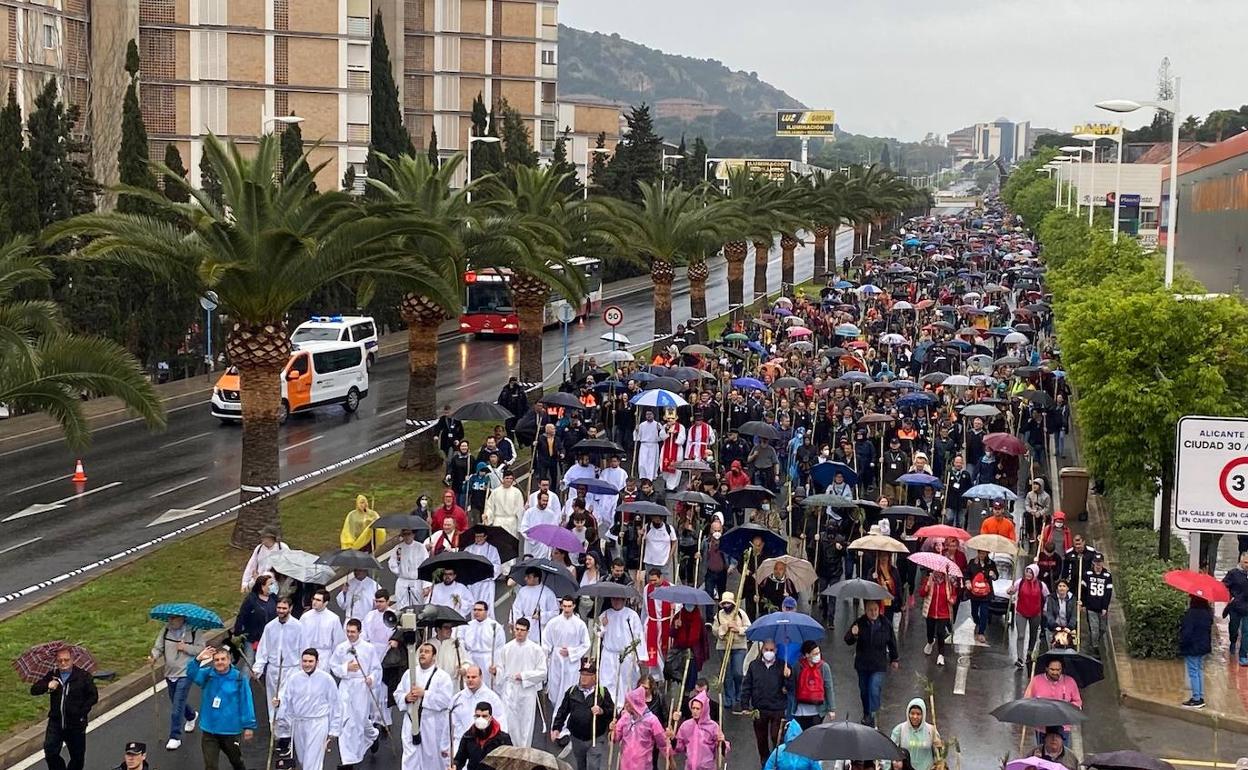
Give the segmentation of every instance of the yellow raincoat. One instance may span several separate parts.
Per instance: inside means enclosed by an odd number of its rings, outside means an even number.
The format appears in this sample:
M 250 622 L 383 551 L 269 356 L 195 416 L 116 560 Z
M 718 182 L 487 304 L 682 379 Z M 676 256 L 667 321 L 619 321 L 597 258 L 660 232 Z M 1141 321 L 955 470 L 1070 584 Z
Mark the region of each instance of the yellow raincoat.
M 367 498 L 363 495 L 358 495 L 356 499 L 356 507 L 346 515 L 340 535 L 340 544 L 342 548 L 359 550 L 367 548 L 374 551 L 386 538 L 385 529 L 374 529 L 372 525 L 379 517 L 378 513 L 369 507 Z

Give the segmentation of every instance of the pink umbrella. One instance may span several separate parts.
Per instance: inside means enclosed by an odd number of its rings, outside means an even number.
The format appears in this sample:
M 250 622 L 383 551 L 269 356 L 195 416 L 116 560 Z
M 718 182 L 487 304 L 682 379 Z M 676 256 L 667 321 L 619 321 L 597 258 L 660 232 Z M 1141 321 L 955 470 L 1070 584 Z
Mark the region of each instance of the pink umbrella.
M 944 556 L 933 552 L 922 551 L 909 555 L 909 561 L 934 572 L 941 572 L 958 578 L 962 578 L 962 572 L 956 563 Z
M 1005 770 L 1064 770 L 1064 766 L 1056 762 L 1035 756 L 1011 761 L 1005 766 Z
M 524 533 L 526 539 L 547 545 L 552 548 L 562 550 L 570 554 L 575 553 L 581 553 L 586 550 L 584 544 L 572 531 L 558 525 L 550 524 L 534 525 Z
M 808 336 L 813 333 L 809 328 L 798 326 L 793 326 L 788 331 L 788 335 L 791 337 L 798 338 Z

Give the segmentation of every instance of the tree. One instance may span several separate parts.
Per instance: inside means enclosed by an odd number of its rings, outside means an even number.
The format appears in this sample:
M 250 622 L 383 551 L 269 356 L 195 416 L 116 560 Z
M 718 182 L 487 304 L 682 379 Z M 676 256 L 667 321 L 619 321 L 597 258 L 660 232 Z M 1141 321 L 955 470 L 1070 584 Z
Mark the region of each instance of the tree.
M 479 179 L 488 175 L 501 173 L 503 166 L 502 153 L 499 142 L 476 142 L 471 151 L 471 175 L 473 179 Z M 479 137 L 485 136 L 498 137 L 497 127 L 492 109 L 487 109 L 481 94 L 478 94 L 473 104 L 471 121 L 472 125 L 472 136 Z
M 649 107 L 644 103 L 633 108 L 626 117 L 628 129 L 627 138 L 619 143 L 607 169 L 603 186 L 609 195 L 636 203 L 640 202 L 640 183 L 658 184 L 662 175 L 661 158 L 663 151 L 662 138 L 655 133 Z
M 726 197 L 730 203 L 733 220 L 730 234 L 724 239 L 723 252 L 727 263 L 728 307 L 734 321 L 740 319 L 744 313 L 744 263 L 747 257 L 750 243 L 771 238 L 771 230 L 765 215 L 761 215 L 757 205 L 761 198 L 759 191 L 766 181 L 753 174 L 743 165 L 729 170 Z
M 887 170 L 891 169 L 890 143 L 886 141 L 883 144 L 879 158 L 879 162 L 878 165 L 882 168 Z
M 501 136 L 503 165 L 509 171 L 514 166 L 537 167 L 540 155 L 534 150 L 531 134 L 525 120 L 516 108 L 503 99 L 498 108 L 502 118 Z
M 594 188 L 601 188 L 606 182 L 608 163 L 608 152 L 595 152 L 591 153 L 589 173 L 589 185 Z M 600 132 L 595 141 L 595 150 L 606 150 L 606 132 Z
M 394 79 L 382 16 L 379 10 L 374 18 L 371 46 L 370 76 L 371 80 L 371 130 L 369 152 L 367 162 L 369 178 L 375 178 L 386 170 L 376 157 L 377 152 L 392 158 L 405 154 L 413 155 L 415 151 L 409 134 L 403 125 L 400 109 L 400 93 Z
M 707 147 L 701 136 L 695 138 L 691 156 L 685 167 L 685 175 L 679 178 L 679 183 L 689 189 L 693 189 L 704 181 L 707 175 L 708 153 Z
M 224 191 L 221 179 L 218 176 L 217 168 L 211 161 L 206 153 L 202 153 L 199 166 L 200 170 L 200 187 L 206 195 L 216 206 L 220 207 L 224 205 Z
M 311 170 L 306 157 L 300 124 L 296 122 L 286 123 L 280 135 L 281 162 L 283 173 L 287 175 L 294 174 L 310 174 Z M 314 180 L 311 185 L 312 192 L 316 192 L 316 185 Z
M 668 183 L 674 185 L 685 185 L 685 180 L 689 175 L 689 169 L 690 165 L 689 152 L 684 135 L 682 135 L 675 154 L 681 157 L 674 160 L 670 168 L 663 171 Z M 689 185 L 687 189 L 693 189 L 696 184 Z
M 187 202 L 190 197 L 187 191 L 188 172 L 176 144 L 171 143 L 166 146 L 164 160 L 164 167 L 166 172 L 163 176 L 163 190 L 166 198 L 175 202 Z
M 569 161 L 567 154 L 567 144 L 571 130 L 568 126 L 561 135 L 557 138 L 554 146 L 550 165 L 553 174 L 560 176 L 564 180 L 561 186 L 561 192 L 570 195 L 574 195 L 582 192 L 582 188 L 577 179 L 577 170 L 575 165 Z
M 349 164 L 345 172 L 341 181 L 341 190 L 351 194 L 355 194 L 356 177 L 356 173 L 354 165 Z
M 90 425 L 84 412 L 82 395 L 117 397 L 154 431 L 165 426 L 165 413 L 149 380 L 143 375 L 131 354 L 110 340 L 71 334 L 55 303 L 42 300 L 22 300 L 23 295 L 46 294 L 46 287 L 30 288 L 28 284 L 46 284 L 53 276 L 46 257 L 34 253 L 27 238 L 19 238 L 0 244 L 0 363 L 0 402 L 21 412 L 38 412 L 48 415 L 58 424 L 70 448 L 81 451 L 90 441 Z
M 32 204 L 36 195 L 36 186 L 29 167 L 29 154 L 24 145 L 21 109 L 17 102 L 14 89 L 10 87 L 6 105 L 0 112 L 0 167 L 7 171 L 0 175 L 0 225 L 5 233 L 14 235 L 21 234 L 33 235 L 38 232 L 40 225 L 37 208 Z
M 433 168 L 437 168 L 441 165 L 436 128 L 432 127 L 426 153 L 429 161 Z
M 136 42 L 131 38 L 127 48 L 126 65 L 129 81 L 123 100 L 121 122 L 121 139 L 118 154 L 119 181 L 122 186 L 157 190 L 157 182 L 149 167 L 148 158 L 149 148 L 147 134 L 138 100 L 139 56 Z M 145 199 L 124 193 L 118 196 L 117 208 L 126 213 L 151 213 Z
M 445 237 L 443 225 L 412 215 L 382 217 L 363 214 L 352 196 L 339 192 L 313 193 L 310 180 L 326 164 L 320 164 L 310 175 L 278 176 L 278 138 L 265 135 L 249 156 L 209 134 L 204 143 L 205 156 L 222 185 L 223 205 L 202 190 L 187 190 L 192 202 L 177 204 L 155 192 L 146 195 L 156 211 L 153 216 L 113 212 L 83 215 L 51 227 L 44 236 L 53 244 L 76 238 L 87 239 L 80 253 L 89 260 L 139 267 L 167 280 L 183 280 L 196 286 L 197 292 L 216 291 L 222 313 L 234 320 L 226 342 L 227 356 L 240 373 L 243 409 L 240 483 L 244 502 L 279 483 L 278 427 L 289 408 L 281 399 L 280 376 L 291 350 L 286 316 L 295 304 L 321 286 L 348 278 L 381 278 L 435 296 L 446 290 L 439 280 L 414 266 L 401 242 L 404 237 Z M 231 544 L 248 550 L 258 542 L 261 528 L 280 525 L 276 495 L 243 508 L 236 522 Z M 449 305 L 458 297 L 441 297 Z
M 58 100 L 56 78 L 49 78 L 44 88 L 36 98 L 28 123 L 31 173 L 36 185 L 35 201 L 41 227 L 71 217 L 71 193 L 67 170 L 69 159 L 69 125 L 63 104 Z

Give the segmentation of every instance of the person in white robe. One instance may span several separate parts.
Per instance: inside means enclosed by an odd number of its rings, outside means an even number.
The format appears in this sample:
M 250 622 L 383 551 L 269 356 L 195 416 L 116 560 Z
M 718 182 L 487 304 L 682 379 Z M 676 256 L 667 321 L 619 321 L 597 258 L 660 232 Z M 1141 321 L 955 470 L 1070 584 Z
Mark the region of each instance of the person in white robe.
M 548 693 L 552 706 L 552 714 L 558 711 L 564 695 L 578 681 L 581 661 L 589 652 L 591 647 L 588 627 L 576 612 L 577 603 L 574 597 L 564 597 L 560 602 L 560 614 L 549 621 L 544 629 L 542 646 L 549 659 L 548 668 Z
M 638 477 L 656 481 L 659 473 L 660 445 L 666 438 L 666 432 L 662 424 L 655 421 L 655 416 L 653 410 L 647 410 L 643 421 L 634 430 L 634 441 L 638 444 L 637 455 Z
M 521 518 L 526 507 L 524 496 L 520 489 L 515 485 L 515 475 L 510 469 L 503 472 L 502 485 L 491 491 L 487 498 L 481 522 L 487 525 L 500 527 L 512 535 L 518 537 Z
M 372 606 L 376 592 L 381 587 L 368 573 L 366 569 L 356 569 L 346 582 L 342 590 L 337 597 L 338 606 L 343 612 L 343 621 L 363 617 Z
M 618 493 L 613 495 L 593 494 L 588 496 L 589 506 L 595 516 L 600 533 L 607 533 L 614 525 L 619 497 Z M 621 490 L 626 486 L 628 477 L 626 471 L 620 467 L 620 456 L 613 456 L 607 459 L 607 466 L 600 471 L 599 478 Z
M 474 602 L 472 617 L 468 623 L 455 629 L 455 636 L 461 640 L 461 644 L 471 664 L 480 667 L 484 673 L 484 684 L 489 687 L 494 687 L 493 677 L 489 670 L 494 665 L 500 650 L 507 641 L 503 625 L 490 616 L 490 606 L 481 601 Z
M 530 633 L 539 641 L 542 636 L 543 623 L 559 613 L 558 602 L 552 590 L 543 584 L 541 572 L 534 568 L 526 569 L 524 577 L 525 584 L 517 589 L 513 600 L 508 622 L 514 625 L 517 619 L 524 618 L 530 622 Z
M 642 621 L 636 612 L 625 605 L 625 599 L 613 597 L 610 608 L 604 609 L 600 616 L 601 654 L 599 673 L 599 681 L 610 693 L 614 702 L 622 702 L 623 696 L 636 687 L 640 677 L 640 661 L 647 659 L 646 640 Z
M 485 601 L 493 608 L 496 595 L 496 580 L 501 576 L 503 567 L 498 549 L 487 541 L 487 534 L 484 527 L 472 529 L 473 543 L 464 548 L 465 552 L 482 556 L 494 565 L 494 572 L 490 577 L 468 585 L 469 590 L 473 601 Z
M 381 679 L 380 659 L 370 644 L 360 639 L 361 623 L 357 618 L 347 621 L 346 639 L 335 648 L 330 663 L 330 670 L 339 680 L 339 698 L 343 716 L 338 742 L 340 761 L 343 765 L 353 765 L 362 761 L 378 737 L 379 731 L 375 725 L 382 719 L 375 703 L 374 685 Z
M 541 479 L 538 483 L 538 488 L 532 491 L 529 495 L 525 503 L 524 510 L 537 506 L 538 497 L 543 491 L 549 495 L 548 507 L 552 509 L 556 518 L 556 523 L 562 521 L 563 511 L 563 505 L 562 500 L 554 489 L 551 488 L 551 482 L 547 479 Z M 520 532 L 524 529 L 523 524 L 520 525 Z
M 437 628 L 431 641 L 437 646 L 436 665 L 448 674 L 452 681 L 452 687 L 455 692 L 460 689 L 462 681 L 463 665 L 468 659 L 459 639 L 454 636 L 453 627 L 449 624 L 442 624 Z
M 535 724 L 539 692 L 547 676 L 547 657 L 541 646 L 529 638 L 530 624 L 526 618 L 518 618 L 513 625 L 514 638 L 503 647 L 496 667 L 495 676 L 508 709 L 507 714 L 513 746 L 531 747 Z M 548 728 L 543 724 L 543 733 Z
M 323 670 L 328 670 L 329 660 L 334 650 L 346 637 L 343 627 L 343 621 L 329 608 L 330 592 L 322 588 L 314 593 L 311 602 L 311 608 L 299 618 L 303 631 L 302 647 L 316 649 L 318 653 L 318 665 Z
M 685 445 L 684 459 L 691 460 L 705 460 L 708 451 L 713 450 L 717 439 L 716 433 L 713 427 L 706 422 L 703 413 L 699 411 L 695 413 L 694 421 L 687 431 Z
M 549 502 L 554 493 L 538 491 L 535 505 L 524 512 L 521 523 L 521 533 L 527 533 L 532 527 L 543 524 L 556 525 L 560 522 L 558 512 L 551 507 Z M 548 545 L 528 539 L 526 535 L 524 546 L 524 552 L 535 558 L 549 558 L 552 550 Z
M 561 489 L 568 490 L 575 486 L 576 482 L 582 480 L 591 480 L 597 478 L 597 468 L 590 463 L 590 455 L 587 453 L 581 453 L 578 458 L 578 462 L 570 467 L 565 473 L 562 482 Z
M 309 648 L 302 652 L 300 671 L 285 678 L 273 705 L 276 721 L 276 737 L 289 738 L 294 754 L 303 770 L 322 770 L 329 740 L 340 735 L 342 715 L 337 684 L 328 671 L 320 670 L 317 650 Z
M 255 661 L 252 665 L 252 676 L 256 679 L 264 678 L 267 702 L 271 703 L 279 691 L 281 681 L 298 670 L 305 646 L 302 642 L 303 631 L 299 620 L 290 614 L 291 599 L 284 597 L 277 600 L 277 616 L 266 624 L 256 651 Z M 274 716 L 270 709 L 270 723 Z
M 261 532 L 261 541 L 255 548 L 243 570 L 241 584 L 241 593 L 246 594 L 251 588 L 256 578 L 265 573 L 273 574 L 270 564 L 271 557 L 281 550 L 290 550 L 288 545 L 280 541 L 277 530 L 271 527 L 265 527 Z
M 483 683 L 483 671 L 476 665 L 468 664 L 464 674 L 464 687 L 453 696 L 450 712 L 452 745 L 458 748 L 461 737 L 471 728 L 477 704 L 481 702 L 490 703 L 493 714 L 503 732 L 509 732 L 507 708 L 501 696 Z
M 374 607 L 363 620 L 361 636 L 364 642 L 372 646 L 380 662 L 384 659 L 389 649 L 393 630 L 386 622 L 385 613 L 391 610 L 390 593 L 384 588 L 378 590 L 374 600 Z M 388 727 L 393 723 L 391 709 L 387 707 L 388 697 L 384 681 L 379 678 L 372 687 L 382 709 L 381 724 Z
M 418 576 L 418 568 L 429 556 L 424 544 L 416 539 L 412 530 L 403 529 L 400 542 L 393 550 L 388 560 L 388 565 L 391 572 L 397 576 L 394 594 L 395 604 L 400 608 L 419 605 L 424 603 L 425 590 L 430 584 Z
M 394 694 L 396 702 L 404 703 L 402 770 L 443 770 L 451 764 L 452 751 L 450 745 L 449 718 L 451 702 L 454 694 L 450 677 L 435 664 L 436 648 L 432 643 L 423 643 L 418 650 L 418 668 L 414 671 L 410 669 L 404 673 Z M 416 715 L 415 720 L 418 732 L 413 730 L 413 709 Z
M 458 581 L 456 571 L 448 567 L 442 570 L 442 579 L 430 589 L 429 604 L 445 606 L 452 609 L 466 617 L 470 614 L 473 599 L 471 592 L 468 587 Z

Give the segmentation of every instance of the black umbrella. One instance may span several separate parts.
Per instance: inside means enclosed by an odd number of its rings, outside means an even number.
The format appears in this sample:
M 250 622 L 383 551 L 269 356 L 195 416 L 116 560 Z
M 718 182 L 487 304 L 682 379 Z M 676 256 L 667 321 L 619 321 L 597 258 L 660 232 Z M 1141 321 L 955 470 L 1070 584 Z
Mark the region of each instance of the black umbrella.
M 721 347 L 720 350 L 724 353 L 739 360 L 744 360 L 748 358 L 748 354 L 735 348 L 727 347 Z
M 1047 393 L 1041 390 L 1025 390 L 1018 394 L 1019 398 L 1028 402 L 1041 409 L 1050 409 L 1056 406 L 1055 400 Z
M 868 516 L 877 515 L 884 509 L 879 503 L 873 501 L 861 499 L 856 499 L 852 501 L 856 506 L 864 511 Z
M 885 735 L 874 728 L 848 721 L 840 721 L 813 726 L 785 745 L 786 751 L 820 761 L 843 760 L 870 761 L 880 759 L 902 759 L 900 748 Z
M 1104 676 L 1104 667 L 1100 660 L 1071 649 L 1051 649 L 1036 658 L 1037 670 L 1042 670 L 1051 662 L 1055 660 L 1062 662 L 1064 673 L 1074 679 L 1078 686 L 1082 689 L 1102 680 Z
M 763 502 L 769 501 L 775 497 L 775 493 L 765 487 L 754 485 L 749 485 L 729 492 L 727 496 L 728 501 L 734 508 L 749 509 L 758 509 Z
M 338 568 L 374 570 L 380 570 L 381 566 L 371 554 L 353 549 L 335 549 L 322 554 L 315 563 Z
M 546 394 L 539 399 L 539 403 L 548 406 L 555 406 L 567 408 L 580 409 L 587 408 L 572 394 L 559 391 Z
M 686 490 L 667 496 L 671 500 L 693 504 L 714 506 L 719 504 L 714 498 L 704 493 L 691 490 Z
M 661 376 L 644 384 L 643 390 L 648 390 L 661 389 L 678 394 L 682 393 L 685 390 L 686 384 L 672 377 Z
M 486 536 L 487 542 L 495 547 L 499 554 L 500 562 L 506 562 L 516 558 L 519 554 L 519 542 L 517 537 L 502 527 L 486 525 L 476 525 L 471 529 L 472 535 L 482 531 Z
M 622 504 L 618 507 L 619 511 L 624 513 L 639 514 L 645 516 L 668 516 L 672 512 L 664 506 L 659 504 L 645 501 L 635 501 Z
M 421 607 L 418 612 L 417 626 L 423 628 L 435 628 L 444 624 L 455 625 L 463 625 L 468 622 L 464 616 L 452 608 L 441 605 L 428 604 Z
M 1103 770 L 1175 770 L 1174 766 L 1169 763 L 1137 751 L 1125 750 L 1121 750 L 1084 756 L 1084 766 L 1099 768 Z
M 541 558 L 532 558 L 521 561 L 514 566 L 509 573 L 509 577 L 518 584 L 524 585 L 525 573 L 530 569 L 536 569 L 541 575 L 541 584 L 549 588 L 556 596 L 575 595 L 580 591 L 579 583 L 567 569 L 556 564 L 549 559 Z
M 424 560 L 418 568 L 418 576 L 423 579 L 433 581 L 435 571 L 449 568 L 455 571 L 457 581 L 466 585 L 493 578 L 495 565 L 484 556 L 463 552 L 447 551 Z
M 407 529 L 412 530 L 416 540 L 422 540 L 428 537 L 430 533 L 430 526 L 424 518 L 414 514 L 394 513 L 381 516 L 373 524 L 375 528 L 399 530 Z
M 779 440 L 781 436 L 777 428 L 761 421 L 749 421 L 741 425 L 738 430 L 739 434 L 752 436 L 763 439 L 774 440 Z
M 1084 722 L 1088 717 L 1083 711 L 1066 701 L 1044 698 L 1021 698 L 998 706 L 990 713 L 999 721 L 1009 723 L 1036 726 L 1058 725 Z
M 641 596 L 633 587 L 608 581 L 599 582 L 578 588 L 577 595 L 604 599 L 617 598 L 622 598 L 626 600 L 641 601 Z
M 825 589 L 820 595 L 831 596 L 844 600 L 858 599 L 865 600 L 883 600 L 892 598 L 892 593 L 876 582 L 863 579 L 852 579 L 839 582 Z
M 621 446 L 612 441 L 605 439 L 583 439 L 572 446 L 569 451 L 577 455 L 584 453 L 596 457 L 625 456 L 626 452 Z
M 529 411 L 518 419 L 515 429 L 516 437 L 520 445 L 525 446 L 530 446 L 534 444 L 538 432 L 537 419 L 537 413 L 534 411 Z
M 454 419 L 465 421 L 499 422 L 511 419 L 514 415 L 507 409 L 495 403 L 477 401 L 465 404 L 461 406 L 450 416 Z
M 764 543 L 762 557 L 766 558 L 783 555 L 786 551 L 788 543 L 782 535 L 766 527 L 752 523 L 748 523 L 733 528 L 724 533 L 720 542 L 720 551 L 739 561 L 746 548 L 750 546 L 753 537 L 758 536 L 762 538 Z

